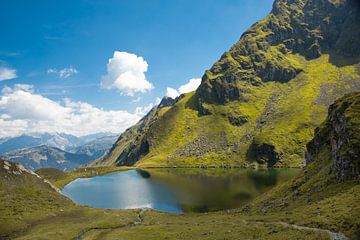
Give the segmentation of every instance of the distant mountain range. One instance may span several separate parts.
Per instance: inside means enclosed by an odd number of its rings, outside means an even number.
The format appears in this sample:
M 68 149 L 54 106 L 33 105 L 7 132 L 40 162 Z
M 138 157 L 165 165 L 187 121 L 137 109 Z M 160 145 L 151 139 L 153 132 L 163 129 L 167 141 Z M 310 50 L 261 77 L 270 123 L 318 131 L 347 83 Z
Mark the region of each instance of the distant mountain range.
M 63 170 L 71 170 L 79 166 L 102 156 L 110 149 L 119 136 L 109 133 L 101 133 L 77 137 L 72 135 L 61 133 L 36 133 L 29 135 L 23 135 L 11 138 L 4 138 L 0 139 L 0 158 L 14 162 L 17 162 L 22 164 L 29 169 L 36 170 L 40 168 L 49 167 L 57 168 Z
M 118 137 L 118 136 L 113 135 L 111 136 L 106 136 L 100 137 L 96 139 L 86 143 L 85 144 L 68 150 L 71 153 L 87 155 L 88 156 L 92 158 L 90 159 L 96 159 L 103 156 L 112 146 L 116 141 Z
M 64 170 L 71 170 L 82 164 L 84 164 L 91 160 L 90 157 L 84 154 L 78 154 L 70 153 L 54 147 L 51 147 L 44 145 L 39 146 L 11 151 L 0 156 L 0 158 L 14 162 L 20 163 L 28 168 L 28 169 L 35 170 L 46 167 L 46 168 L 50 167 L 59 169 Z

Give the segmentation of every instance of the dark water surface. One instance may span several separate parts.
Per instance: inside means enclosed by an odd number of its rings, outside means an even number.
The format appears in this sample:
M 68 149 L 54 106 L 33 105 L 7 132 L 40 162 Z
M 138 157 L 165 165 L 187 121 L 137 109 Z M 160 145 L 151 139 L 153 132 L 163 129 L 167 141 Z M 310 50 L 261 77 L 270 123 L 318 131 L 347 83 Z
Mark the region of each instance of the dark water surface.
M 258 170 L 246 169 L 151 169 L 146 171 L 140 170 L 133 170 L 111 173 L 106 175 L 89 178 L 79 178 L 68 184 L 64 188 L 62 192 L 74 201 L 79 204 L 102 208 L 124 209 L 143 208 L 150 208 L 161 211 L 177 213 L 188 212 L 202 212 L 229 209 L 239 207 L 247 203 L 260 194 L 265 192 L 277 185 L 295 176 L 300 171 L 297 169 L 262 169 Z

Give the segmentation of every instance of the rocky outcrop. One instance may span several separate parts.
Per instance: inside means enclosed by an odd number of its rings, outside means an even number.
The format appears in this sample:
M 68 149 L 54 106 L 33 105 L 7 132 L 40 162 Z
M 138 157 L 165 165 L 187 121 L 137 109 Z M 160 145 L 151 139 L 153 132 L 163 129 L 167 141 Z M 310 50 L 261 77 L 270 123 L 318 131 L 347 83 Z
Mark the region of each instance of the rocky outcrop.
M 317 159 L 321 151 L 328 151 L 334 161 L 332 167 L 332 171 L 338 180 L 345 180 L 357 178 L 360 176 L 360 93 L 356 93 L 347 95 L 340 99 L 330 106 L 328 113 L 328 118 L 320 128 L 316 129 L 314 138 L 307 146 L 307 151 L 305 160 L 305 164 L 309 164 Z
M 230 123 L 235 126 L 241 126 L 248 122 L 248 120 L 246 116 L 242 116 L 240 115 L 238 116 L 230 114 L 231 115 L 227 116 Z
M 144 140 L 143 138 L 139 144 L 137 144 L 137 143 L 129 145 L 129 147 L 123 150 L 120 155 L 116 160 L 116 164 L 118 165 L 122 165 L 129 166 L 134 165 L 141 157 L 146 155 L 149 151 L 150 146 L 149 145 L 148 141 Z
M 285 83 L 297 76 L 303 70 L 298 63 L 288 58 L 288 54 L 299 54 L 309 60 L 317 58 L 324 53 L 329 53 L 333 56 L 341 56 L 349 58 L 360 56 L 360 49 L 357 42 L 360 37 L 360 8 L 357 0 L 344 0 L 340 1 L 324 0 L 276 0 L 272 10 L 268 17 L 254 25 L 241 36 L 240 40 L 213 65 L 211 69 L 204 74 L 201 84 L 196 93 L 201 101 L 212 103 L 223 103 L 233 100 L 243 100 L 243 93 L 246 89 L 241 82 L 257 86 L 270 81 L 275 81 Z
M 266 163 L 267 167 L 272 167 L 280 160 L 280 156 L 276 151 L 274 146 L 270 144 L 253 142 L 250 146 L 248 151 L 247 156 L 249 160 L 254 160 L 263 165 Z
M 159 106 L 159 108 L 170 106 L 172 106 L 176 101 L 176 100 L 170 97 L 165 96 L 161 101 L 158 106 Z
M 200 134 L 195 140 L 181 147 L 175 151 L 175 153 L 169 158 L 176 157 L 198 157 L 200 158 L 206 154 L 211 152 L 218 153 L 222 152 L 230 148 L 232 151 L 236 152 L 239 146 L 238 145 L 230 144 L 227 142 L 226 133 L 222 132 L 220 136 L 220 139 L 217 140 L 210 136 L 204 135 L 205 134 Z

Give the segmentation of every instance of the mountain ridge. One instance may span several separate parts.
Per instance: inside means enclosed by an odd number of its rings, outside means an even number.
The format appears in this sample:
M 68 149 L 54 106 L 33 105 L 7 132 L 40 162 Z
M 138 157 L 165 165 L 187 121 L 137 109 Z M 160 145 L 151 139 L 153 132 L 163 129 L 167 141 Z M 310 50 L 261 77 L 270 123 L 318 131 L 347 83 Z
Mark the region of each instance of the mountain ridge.
M 29 169 L 33 170 L 37 170 L 41 168 L 47 168 L 51 167 L 63 170 L 71 170 L 92 160 L 88 155 L 82 154 L 78 154 L 67 152 L 58 148 L 52 147 L 45 145 L 41 145 L 35 147 L 19 149 L 5 153 L 0 155 L 0 158 L 7 160 L 11 162 L 19 163 Z
M 69 150 L 70 148 L 74 148 L 85 144 L 98 138 L 106 136 L 113 136 L 116 134 L 108 133 L 100 133 L 87 135 L 79 137 L 70 134 L 62 133 L 38 133 L 34 132 L 36 133 L 23 134 L 19 136 L 11 137 L 4 138 L 0 139 L 0 153 L 4 153 L 6 152 L 23 148 L 34 147 L 40 145 L 47 145 L 51 147 L 55 147 L 59 148 L 63 150 Z

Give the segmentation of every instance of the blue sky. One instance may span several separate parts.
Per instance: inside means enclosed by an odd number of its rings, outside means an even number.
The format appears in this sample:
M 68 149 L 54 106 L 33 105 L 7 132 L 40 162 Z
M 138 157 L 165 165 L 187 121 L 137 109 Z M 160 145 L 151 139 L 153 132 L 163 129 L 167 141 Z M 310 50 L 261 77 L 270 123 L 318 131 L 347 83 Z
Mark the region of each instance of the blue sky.
M 10 88 L 2 93 L 3 106 L 0 99 L 0 120 L 7 121 L 7 128 L 11 125 L 9 121 L 26 119 L 30 117 L 8 111 L 10 96 L 4 104 L 4 97 L 17 90 L 26 91 L 66 107 L 64 99 L 88 104 L 103 111 L 126 111 L 134 114 L 136 107 L 144 107 L 165 95 L 168 87 L 177 89 L 193 78 L 198 78 L 227 50 L 234 44 L 248 27 L 268 14 L 272 5 L 272 0 L 225 0 L 221 1 L 209 0 L 167 0 L 97 1 L 93 0 L 71 1 L 52 1 L 38 0 L 32 1 L 2 0 L 0 10 L 0 26 L 2 30 L 0 41 L 0 71 L 15 70 L 16 72 L 5 72 L 5 77 L 0 83 L 0 89 Z M 115 81 L 116 74 L 122 71 L 130 58 L 140 65 L 146 61 L 148 70 L 135 71 L 133 81 L 145 81 L 153 86 L 142 89 L 137 87 L 129 93 L 123 85 L 127 85 L 124 74 L 122 83 L 105 86 L 101 84 L 102 77 L 107 75 Z M 119 61 L 122 65 L 109 74 L 107 67 L 108 61 L 116 51 L 134 54 L 136 58 L 127 55 Z M 31 90 L 20 87 L 15 88 L 14 84 L 23 84 L 32 85 Z M 25 131 L 35 131 L 24 127 Z M 60 127 L 57 131 L 63 131 Z

